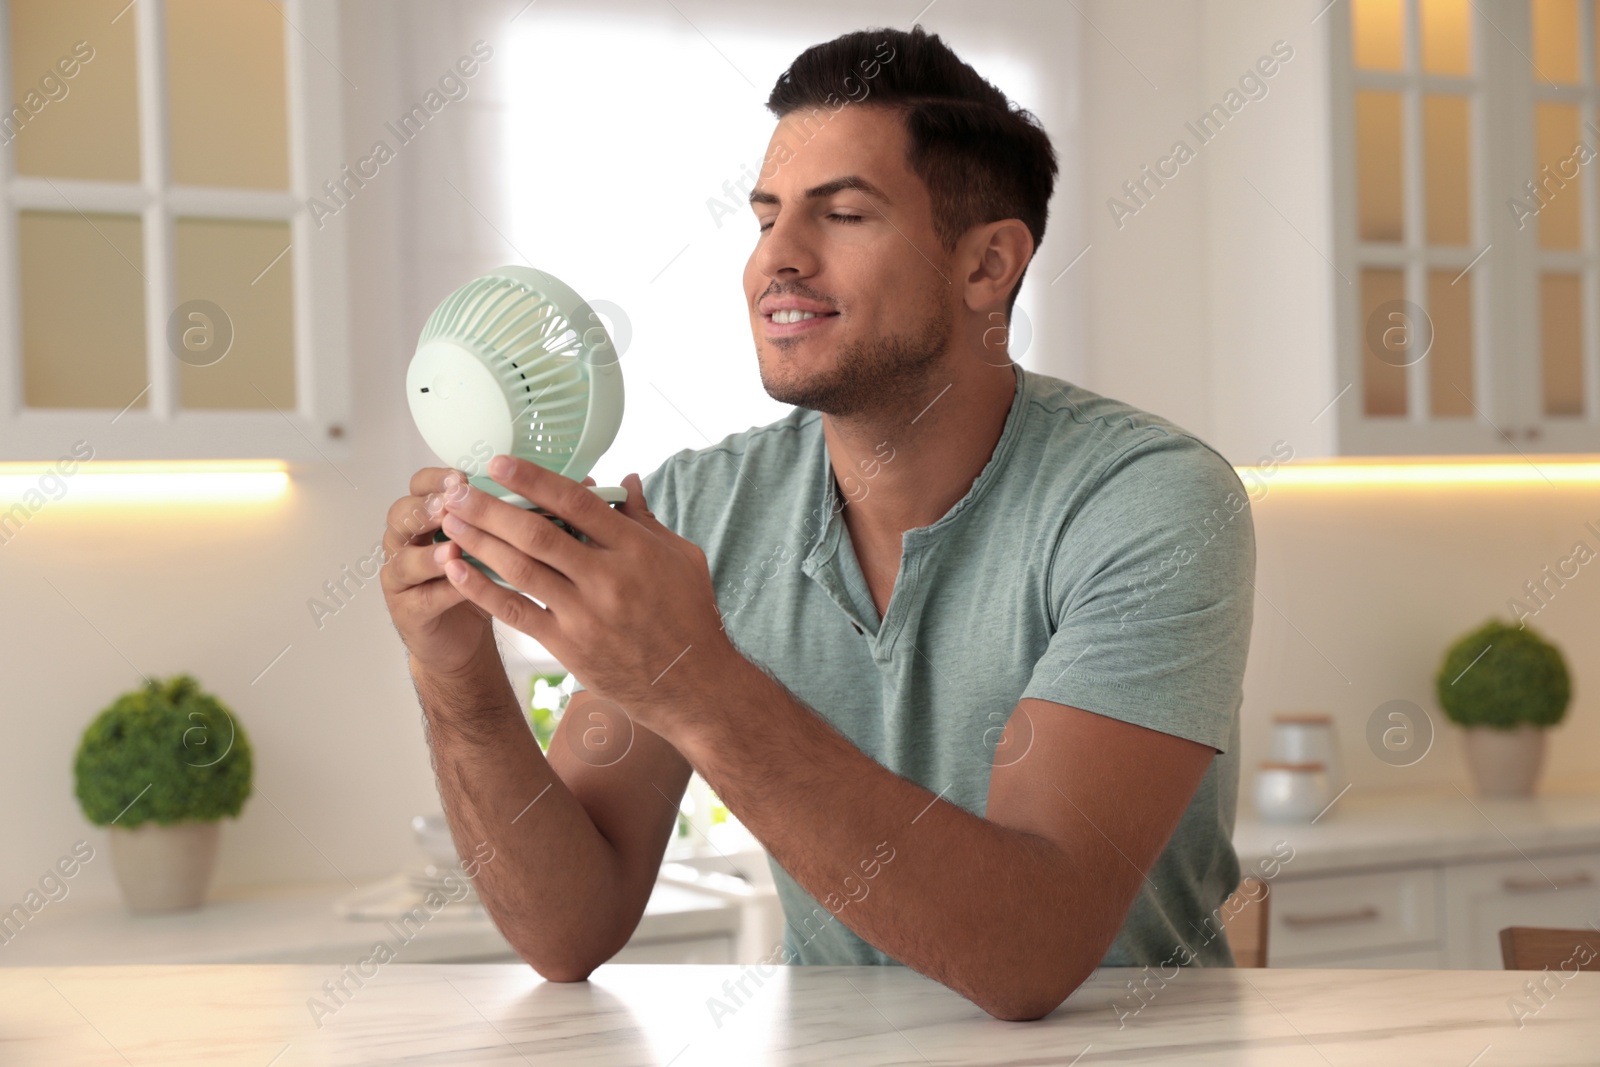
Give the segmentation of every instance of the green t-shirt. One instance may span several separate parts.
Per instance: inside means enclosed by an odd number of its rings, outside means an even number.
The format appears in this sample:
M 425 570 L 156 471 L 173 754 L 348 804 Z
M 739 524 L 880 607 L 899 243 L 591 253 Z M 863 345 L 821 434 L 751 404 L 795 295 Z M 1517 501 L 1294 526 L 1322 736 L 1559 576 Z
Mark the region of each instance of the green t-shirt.
M 1238 782 L 1239 706 L 1252 617 L 1255 547 L 1247 493 L 1228 462 L 1198 438 L 1162 418 L 1016 365 L 1017 389 L 996 449 L 966 494 L 937 522 L 904 533 L 900 571 L 881 623 L 839 509 L 872 489 L 873 475 L 900 454 L 892 437 L 858 460 L 859 475 L 838 485 L 829 466 L 820 413 L 805 408 L 704 449 L 678 452 L 643 480 L 648 503 L 660 521 L 705 550 L 728 634 L 736 645 L 879 764 L 981 817 L 1000 731 L 1022 696 L 1057 702 L 1203 743 L 1219 750 L 1102 962 L 1106 966 L 1231 965 L 1232 957 L 1211 916 L 1239 882 L 1240 868 L 1231 843 Z M 772 866 L 786 918 L 783 960 L 804 964 L 895 964 L 816 901 L 773 860 Z

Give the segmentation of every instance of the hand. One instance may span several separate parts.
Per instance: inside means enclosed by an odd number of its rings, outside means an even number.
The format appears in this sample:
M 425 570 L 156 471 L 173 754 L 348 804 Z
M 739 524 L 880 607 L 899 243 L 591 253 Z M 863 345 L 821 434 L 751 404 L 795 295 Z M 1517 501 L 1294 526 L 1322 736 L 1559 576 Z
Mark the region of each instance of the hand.
M 468 489 L 463 473 L 449 468 L 423 468 L 411 477 L 410 494 L 399 499 L 389 509 L 383 541 L 384 563 L 379 579 L 394 624 L 414 662 L 426 669 L 450 677 L 472 669 L 474 657 L 493 648 L 492 620 L 485 611 L 467 600 L 444 575 L 444 561 L 459 558 L 462 552 L 448 541 L 435 546 L 433 539 L 448 500 L 460 499 Z
M 527 596 L 502 588 L 450 553 L 438 561 L 458 595 L 540 642 L 589 689 L 619 705 L 628 714 L 661 734 L 677 725 L 660 721 L 659 709 L 687 693 L 738 655 L 723 631 L 705 555 L 699 547 L 662 525 L 648 509 L 637 474 L 623 479 L 629 497 L 615 510 L 578 483 L 524 460 L 496 456 L 488 467 L 495 481 L 582 532 L 589 540 L 583 543 L 542 516 L 474 489 L 445 502 L 443 527 L 454 542 Z

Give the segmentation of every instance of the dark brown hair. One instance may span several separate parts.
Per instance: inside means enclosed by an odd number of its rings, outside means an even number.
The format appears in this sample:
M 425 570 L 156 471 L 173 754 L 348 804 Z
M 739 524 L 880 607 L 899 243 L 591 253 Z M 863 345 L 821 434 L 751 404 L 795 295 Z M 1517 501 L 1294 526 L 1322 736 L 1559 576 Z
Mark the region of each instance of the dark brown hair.
M 929 191 L 935 231 L 946 252 L 953 251 L 960 237 L 973 227 L 1013 217 L 1028 226 L 1036 250 L 1043 240 L 1058 164 L 1051 141 L 1032 112 L 1012 104 L 1003 93 L 964 62 L 935 34 L 929 35 L 918 25 L 908 32 L 886 27 L 858 31 L 812 47 L 800 54 L 776 82 L 765 105 L 778 118 L 824 106 L 837 111 L 842 101 L 895 109 L 902 115 L 908 135 L 907 163 Z M 1022 283 L 1020 276 L 1006 303 L 1008 316 Z

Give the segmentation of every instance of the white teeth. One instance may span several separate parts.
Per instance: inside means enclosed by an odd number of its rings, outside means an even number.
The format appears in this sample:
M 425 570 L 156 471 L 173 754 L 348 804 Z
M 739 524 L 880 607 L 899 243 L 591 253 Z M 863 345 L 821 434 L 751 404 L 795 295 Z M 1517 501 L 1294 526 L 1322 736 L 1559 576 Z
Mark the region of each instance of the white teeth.
M 772 322 L 782 324 L 789 323 L 817 317 L 817 313 L 795 309 L 784 309 L 772 313 Z

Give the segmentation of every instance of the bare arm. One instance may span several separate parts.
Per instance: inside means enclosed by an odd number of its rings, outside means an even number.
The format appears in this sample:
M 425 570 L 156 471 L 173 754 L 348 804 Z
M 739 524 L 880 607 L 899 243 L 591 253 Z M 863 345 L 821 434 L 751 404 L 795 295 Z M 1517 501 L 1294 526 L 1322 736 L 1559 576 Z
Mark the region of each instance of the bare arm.
M 504 671 L 486 616 L 460 596 L 442 576 L 443 559 L 460 557 L 459 547 L 430 543 L 438 522 L 427 511 L 428 495 L 443 490 L 444 470 L 428 470 L 413 479 L 412 493 L 390 509 L 383 582 L 392 617 L 408 649 L 411 673 L 422 708 L 441 799 L 459 855 L 479 857 L 473 881 L 482 900 L 506 939 L 541 976 L 558 981 L 579 981 L 627 943 L 649 898 L 689 774 L 689 767 L 672 747 L 643 727 L 635 729 L 601 699 L 582 692 L 571 701 L 546 757 L 540 750 Z
M 724 670 L 710 702 L 730 713 L 704 718 L 680 737 L 686 754 L 720 797 L 793 877 L 837 920 L 892 957 L 954 989 L 999 1019 L 1039 1019 L 1057 1007 L 1096 967 L 1124 921 L 1139 886 L 1167 841 L 1215 753 L 1209 746 L 1063 705 L 1028 698 L 1018 705 L 996 751 L 1028 753 L 992 771 L 987 816 L 981 818 L 879 765 L 759 670 L 747 664 Z

